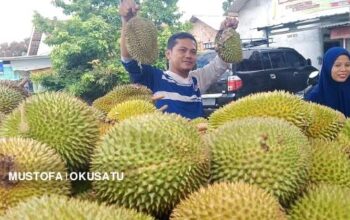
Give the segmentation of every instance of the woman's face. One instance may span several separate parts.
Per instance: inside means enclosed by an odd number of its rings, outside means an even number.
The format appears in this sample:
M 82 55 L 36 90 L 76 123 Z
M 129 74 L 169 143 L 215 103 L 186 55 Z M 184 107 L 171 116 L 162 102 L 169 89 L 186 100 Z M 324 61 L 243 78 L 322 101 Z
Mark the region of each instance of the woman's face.
M 340 55 L 335 61 L 332 68 L 331 73 L 332 79 L 337 82 L 345 82 L 348 78 L 350 75 L 350 61 L 349 57 L 345 55 Z

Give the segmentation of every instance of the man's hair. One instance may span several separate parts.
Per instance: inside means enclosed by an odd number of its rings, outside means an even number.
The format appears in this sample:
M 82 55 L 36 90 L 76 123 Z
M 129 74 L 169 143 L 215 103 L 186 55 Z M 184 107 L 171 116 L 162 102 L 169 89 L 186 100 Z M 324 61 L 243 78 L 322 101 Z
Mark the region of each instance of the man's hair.
M 197 48 L 197 42 L 195 38 L 192 34 L 185 32 L 178 32 L 180 33 L 176 33 L 171 36 L 170 37 L 168 40 L 167 45 L 167 49 L 171 50 L 176 44 L 178 39 L 190 39 L 194 41 L 196 45 Z

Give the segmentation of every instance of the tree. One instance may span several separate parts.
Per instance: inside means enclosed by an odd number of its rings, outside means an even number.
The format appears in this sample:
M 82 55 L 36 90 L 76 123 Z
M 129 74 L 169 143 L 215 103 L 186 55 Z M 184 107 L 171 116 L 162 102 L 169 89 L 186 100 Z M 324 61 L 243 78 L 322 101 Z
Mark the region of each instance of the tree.
M 4 43 L 0 44 L 0 57 L 8 57 L 21 56 L 27 53 L 28 48 L 30 39 L 28 38 L 27 38 L 20 42 L 18 42 L 14 41 L 9 44 L 10 43 Z
M 232 7 L 234 0 L 226 0 L 222 3 L 222 7 L 224 11 L 224 14 L 227 14 L 228 10 Z
M 54 19 L 43 18 L 40 14 L 36 13 L 33 20 L 36 27 L 47 35 L 45 43 L 53 47 L 51 58 L 53 66 L 53 74 L 45 75 L 41 80 L 42 84 L 51 90 L 63 89 L 81 97 L 90 102 L 106 93 L 110 89 L 117 84 L 128 82 L 128 78 L 126 73 L 120 62 L 119 38 L 120 38 L 121 21 L 118 12 L 119 0 L 77 0 L 68 2 L 63 0 L 55 0 L 54 5 L 63 9 L 64 13 L 70 16 L 69 20 L 61 21 Z M 161 42 L 163 36 L 168 31 L 172 32 L 187 27 L 179 22 L 180 15 L 176 5 L 178 0 L 144 0 L 141 4 L 141 8 L 140 15 L 152 20 L 156 25 L 159 31 Z M 158 60 L 156 65 L 160 67 L 165 66 L 164 52 Z M 160 48 L 161 51 L 166 47 L 162 44 Z M 172 27 L 166 30 L 163 26 Z

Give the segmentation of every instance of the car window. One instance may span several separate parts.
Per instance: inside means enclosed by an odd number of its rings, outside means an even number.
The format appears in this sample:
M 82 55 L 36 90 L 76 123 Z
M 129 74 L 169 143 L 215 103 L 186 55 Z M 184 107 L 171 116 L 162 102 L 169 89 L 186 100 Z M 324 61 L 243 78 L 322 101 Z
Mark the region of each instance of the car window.
M 272 68 L 269 56 L 270 55 L 266 52 L 267 53 L 262 53 L 262 62 L 264 69 L 270 69 Z
M 215 58 L 216 54 L 216 52 L 215 51 L 211 51 L 206 53 L 200 54 L 198 55 L 196 64 L 198 69 L 203 67 L 211 61 L 211 60 Z
M 306 63 L 304 58 L 299 54 L 291 51 L 289 51 L 285 53 L 286 60 L 287 66 L 292 67 L 300 67 L 305 66 Z
M 269 54 L 271 61 L 273 69 L 274 68 L 285 68 L 286 66 L 285 60 L 284 59 L 283 52 L 270 52 Z
M 243 54 L 243 60 L 239 63 L 237 67 L 237 71 L 253 71 L 262 70 L 262 63 L 260 55 L 261 54 L 257 51 L 244 51 Z

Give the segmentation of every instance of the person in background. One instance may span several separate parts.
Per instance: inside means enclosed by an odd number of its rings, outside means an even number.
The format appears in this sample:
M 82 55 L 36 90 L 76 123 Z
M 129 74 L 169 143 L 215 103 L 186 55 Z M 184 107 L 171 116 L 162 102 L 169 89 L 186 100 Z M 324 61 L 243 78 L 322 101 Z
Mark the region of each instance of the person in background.
M 201 97 L 201 92 L 203 92 L 225 72 L 231 66 L 221 60 L 218 56 L 211 62 L 204 67 L 192 71 L 196 64 L 197 48 L 197 43 L 195 37 L 189 33 L 185 32 L 176 33 L 169 38 L 167 44 L 166 55 L 169 65 L 168 71 L 164 71 L 150 65 L 141 64 L 141 69 L 136 60 L 132 59 L 126 47 L 124 30 L 126 22 L 136 15 L 139 8 L 132 0 L 122 0 L 119 10 L 122 21 L 121 48 L 121 57 L 123 65 L 130 75 L 132 81 L 146 86 L 151 89 L 155 96 L 163 98 L 156 100 L 157 109 L 167 105 L 165 112 L 174 113 L 178 114 L 189 119 L 193 119 L 198 117 L 202 117 L 204 113 Z M 221 25 L 222 29 L 230 27 L 237 28 L 238 22 L 237 18 L 226 18 Z
M 350 53 L 346 49 L 339 47 L 333 47 L 325 53 L 318 83 L 305 95 L 304 99 L 310 101 L 330 107 L 343 113 L 346 117 L 350 117 Z

